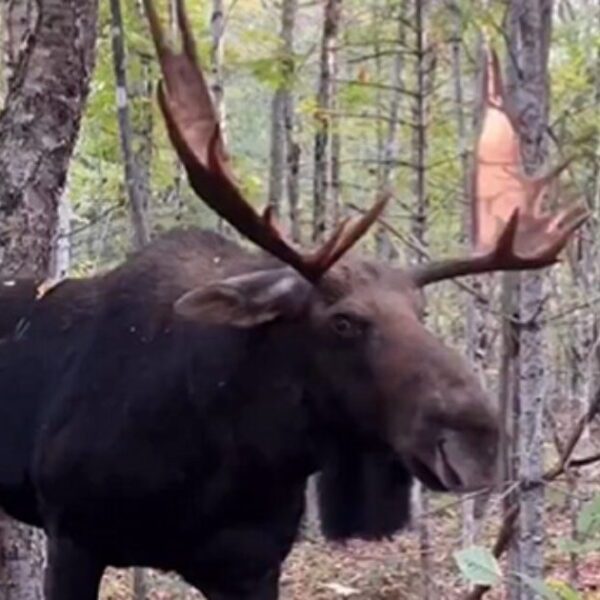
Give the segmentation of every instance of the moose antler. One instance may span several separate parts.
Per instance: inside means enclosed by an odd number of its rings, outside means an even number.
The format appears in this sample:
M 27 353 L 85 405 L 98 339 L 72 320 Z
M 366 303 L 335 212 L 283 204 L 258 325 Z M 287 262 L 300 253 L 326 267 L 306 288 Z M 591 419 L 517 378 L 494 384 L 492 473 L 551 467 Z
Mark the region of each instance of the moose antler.
M 183 51 L 177 54 L 165 43 L 161 25 L 151 0 L 143 0 L 164 79 L 159 85 L 158 97 L 171 141 L 186 170 L 192 188 L 209 206 L 241 233 L 260 247 L 289 265 L 311 282 L 317 282 L 366 232 L 381 213 L 388 199 L 388 194 L 381 196 L 369 211 L 361 217 L 342 222 L 322 247 L 312 254 L 303 254 L 294 249 L 282 236 L 276 227 L 269 207 L 260 216 L 245 199 L 234 179 L 217 117 L 203 73 L 198 63 L 195 45 L 182 0 L 176 2 L 177 21 L 182 39 Z
M 553 214 L 543 212 L 542 205 L 548 187 L 555 182 L 567 163 L 561 165 L 542 177 L 528 179 L 523 172 L 519 136 L 514 123 L 507 111 L 499 63 L 496 53 L 488 50 L 484 84 L 484 112 L 481 131 L 475 151 L 475 166 L 473 175 L 472 226 L 473 253 L 467 257 L 431 263 L 414 269 L 411 274 L 419 286 L 458 276 L 494 271 L 536 269 L 553 264 L 572 235 L 589 216 L 586 208 L 580 205 L 564 208 Z

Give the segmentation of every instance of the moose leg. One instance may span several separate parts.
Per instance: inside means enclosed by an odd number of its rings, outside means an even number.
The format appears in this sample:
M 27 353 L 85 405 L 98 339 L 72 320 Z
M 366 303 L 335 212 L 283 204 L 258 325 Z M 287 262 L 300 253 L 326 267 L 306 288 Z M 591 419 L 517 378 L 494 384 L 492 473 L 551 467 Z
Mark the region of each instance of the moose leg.
M 48 565 L 46 570 L 44 584 L 45 600 L 97 600 L 100 583 L 105 566 L 102 562 L 88 552 L 67 539 L 56 539 L 50 538 L 48 542 Z

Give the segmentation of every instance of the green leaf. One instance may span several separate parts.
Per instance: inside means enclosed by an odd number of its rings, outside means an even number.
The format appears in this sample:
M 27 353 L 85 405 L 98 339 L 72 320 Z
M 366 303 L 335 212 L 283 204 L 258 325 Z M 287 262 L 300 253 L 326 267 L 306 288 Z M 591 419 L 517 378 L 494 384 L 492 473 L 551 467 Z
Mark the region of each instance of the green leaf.
M 578 516 L 577 523 L 577 532 L 583 535 L 590 535 L 600 530 L 600 495 L 596 495 L 590 502 L 585 505 Z
M 491 586 L 498 584 L 502 578 L 501 567 L 489 549 L 478 546 L 471 546 L 454 553 L 454 558 L 461 573 L 471 584 Z

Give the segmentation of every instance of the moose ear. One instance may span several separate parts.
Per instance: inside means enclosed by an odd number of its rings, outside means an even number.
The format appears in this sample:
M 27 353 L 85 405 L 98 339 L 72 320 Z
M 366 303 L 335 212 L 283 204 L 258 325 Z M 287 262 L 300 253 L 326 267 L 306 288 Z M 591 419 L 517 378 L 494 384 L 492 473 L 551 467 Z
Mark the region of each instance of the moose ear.
M 289 268 L 279 268 L 259 271 L 229 278 L 191 290 L 178 299 L 175 304 L 175 311 L 184 318 L 198 322 L 209 324 L 248 328 L 274 320 L 280 317 L 293 317 L 299 315 L 307 305 L 311 289 L 309 283 Z

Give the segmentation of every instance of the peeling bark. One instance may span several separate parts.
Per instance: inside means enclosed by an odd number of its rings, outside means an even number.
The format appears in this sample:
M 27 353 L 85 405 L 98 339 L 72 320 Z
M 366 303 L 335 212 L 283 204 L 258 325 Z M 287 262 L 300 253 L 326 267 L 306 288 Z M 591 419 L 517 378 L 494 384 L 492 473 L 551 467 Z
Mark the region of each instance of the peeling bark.
M 46 278 L 50 273 L 58 221 L 58 206 L 65 182 L 67 170 L 77 137 L 94 61 L 97 8 L 97 0 L 44 0 L 43 9 L 40 1 L 14 0 L 5 7 L 16 21 L 4 50 L 9 59 L 10 76 L 4 111 L 0 115 L 0 263 L 0 276 L 6 278 L 21 277 Z M 40 600 L 42 596 L 43 545 L 41 533 L 0 516 L 0 597 L 4 600 Z M 30 19 L 24 28 L 23 15 Z
M 56 229 L 58 200 L 64 186 L 67 169 L 79 129 L 81 115 L 88 90 L 94 55 L 97 0 L 45 0 L 44 9 L 35 27 L 34 42 L 28 46 L 16 70 L 6 100 L 5 109 L 0 115 L 0 245 L 0 266 L 5 277 L 45 276 L 48 272 L 52 245 Z

